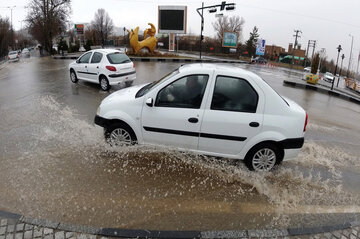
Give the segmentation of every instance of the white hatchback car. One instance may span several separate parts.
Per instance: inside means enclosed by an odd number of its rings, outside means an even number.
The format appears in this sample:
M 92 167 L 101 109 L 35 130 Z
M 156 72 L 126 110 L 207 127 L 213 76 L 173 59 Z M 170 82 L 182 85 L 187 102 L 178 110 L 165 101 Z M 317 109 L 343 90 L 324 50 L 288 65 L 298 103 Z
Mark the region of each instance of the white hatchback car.
M 183 66 L 159 80 L 145 85 L 135 86 L 115 92 L 102 101 L 95 117 L 95 124 L 103 127 L 105 131 L 105 137 L 111 145 L 128 145 L 136 143 L 143 144 L 165 145 L 209 155 L 238 159 L 244 159 L 249 169 L 259 171 L 268 171 L 283 160 L 297 157 L 304 142 L 304 138 L 307 122 L 307 114 L 301 107 L 294 102 L 279 95 L 263 80 L 259 76 L 236 67 L 210 64 L 192 64 Z
M 98 49 L 89 51 L 80 56 L 76 61 L 69 64 L 70 78 L 73 83 L 77 83 L 79 79 L 100 84 L 102 90 L 106 91 L 110 89 L 111 85 L 118 85 L 122 83 L 126 83 L 126 86 L 130 86 L 136 78 L 136 73 L 134 64 L 129 58 L 126 54 L 117 50 L 109 49 Z
M 11 62 L 15 61 L 19 61 L 19 55 L 17 51 L 10 51 L 8 54 L 8 61 Z

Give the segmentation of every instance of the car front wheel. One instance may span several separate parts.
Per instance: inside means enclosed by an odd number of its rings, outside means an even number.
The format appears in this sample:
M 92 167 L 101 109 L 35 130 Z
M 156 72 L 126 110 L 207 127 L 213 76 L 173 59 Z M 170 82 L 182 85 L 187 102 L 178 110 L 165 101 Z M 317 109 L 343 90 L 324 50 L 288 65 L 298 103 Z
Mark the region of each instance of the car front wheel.
M 100 79 L 100 85 L 102 90 L 104 91 L 108 91 L 110 89 L 110 85 L 108 80 L 105 76 L 101 76 Z
M 73 83 L 77 83 L 78 81 L 78 79 L 75 72 L 73 71 L 75 70 L 71 70 L 70 73 L 70 79 Z
M 112 146 L 128 146 L 136 144 L 137 142 L 136 136 L 134 132 L 130 127 L 125 124 L 122 124 L 118 123 L 120 124 L 115 124 L 110 126 L 109 128 L 105 129 L 105 138 L 108 143 Z
M 279 149 L 274 144 L 268 143 L 264 143 L 257 145 L 251 149 L 248 153 L 245 158 L 245 163 L 248 168 L 253 171 L 270 171 L 274 166 L 280 162 L 281 162 L 281 153 Z

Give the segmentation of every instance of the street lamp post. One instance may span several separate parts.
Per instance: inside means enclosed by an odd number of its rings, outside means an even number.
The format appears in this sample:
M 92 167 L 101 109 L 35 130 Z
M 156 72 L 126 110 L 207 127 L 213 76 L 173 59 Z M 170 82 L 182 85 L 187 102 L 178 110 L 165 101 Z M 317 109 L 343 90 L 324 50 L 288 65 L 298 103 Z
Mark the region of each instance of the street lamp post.
M 200 48 L 199 52 L 200 54 L 200 58 L 201 60 L 202 48 L 202 41 L 204 38 L 203 34 L 202 36 L 204 25 L 204 20 L 203 13 L 204 9 L 208 9 L 210 8 L 212 9 L 208 11 L 211 13 L 214 13 L 218 10 L 215 8 L 220 7 L 220 11 L 227 10 L 234 10 L 235 8 L 235 3 L 226 3 L 226 1 L 221 2 L 223 3 L 217 5 L 207 6 L 204 7 L 204 2 L 202 2 L 202 6 L 201 8 L 197 8 L 197 11 L 201 18 L 201 27 L 200 44 Z M 200 12 L 201 9 L 201 14 Z
M 13 49 L 14 38 L 13 29 L 13 26 L 12 13 L 13 9 L 17 6 L 14 5 L 14 6 L 11 7 L 11 6 L 6 7 L 9 8 L 11 11 L 11 45 Z
M 334 78 L 332 82 L 332 85 L 331 90 L 333 90 L 334 84 L 335 79 L 337 70 L 338 62 L 340 52 L 342 49 L 340 44 L 336 49 L 338 50 L 338 53 L 336 65 L 335 69 Z
M 339 84 L 339 80 L 341 76 L 342 67 L 343 65 L 343 61 L 345 57 L 345 56 L 343 53 L 341 57 L 342 58 L 341 63 L 340 72 L 339 70 L 339 75 L 337 83 L 337 88 Z
M 346 76 L 349 77 L 351 62 L 352 58 L 352 54 L 353 42 L 354 36 L 350 34 L 348 35 L 352 37 L 351 46 L 350 54 L 348 67 L 347 74 Z

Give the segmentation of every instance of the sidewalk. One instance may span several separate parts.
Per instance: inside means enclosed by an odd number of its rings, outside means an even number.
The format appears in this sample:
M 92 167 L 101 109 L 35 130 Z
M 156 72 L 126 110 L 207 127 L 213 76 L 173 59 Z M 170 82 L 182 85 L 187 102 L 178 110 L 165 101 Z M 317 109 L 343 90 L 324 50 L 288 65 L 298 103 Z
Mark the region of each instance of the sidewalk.
M 71 225 L 53 222 L 47 220 L 27 218 L 18 214 L 14 214 L 0 211 L 0 239 L 30 239 L 34 238 L 38 239 L 42 238 L 47 239 L 105 239 L 109 237 L 136 238 L 336 238 L 353 239 L 360 238 L 360 222 L 350 222 L 339 225 L 328 226 L 308 228 L 293 228 L 282 230 L 273 229 L 265 230 L 222 231 L 159 231 L 139 230 L 104 228 Z

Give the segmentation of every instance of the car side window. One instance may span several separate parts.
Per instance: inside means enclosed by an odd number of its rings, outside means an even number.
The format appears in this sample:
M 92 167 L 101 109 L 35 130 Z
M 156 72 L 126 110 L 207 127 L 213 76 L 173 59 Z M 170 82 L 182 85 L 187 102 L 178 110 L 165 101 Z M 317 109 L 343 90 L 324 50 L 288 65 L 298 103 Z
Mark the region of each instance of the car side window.
M 155 102 L 155 106 L 160 107 L 188 108 L 200 109 L 200 108 L 203 97 L 206 87 L 209 76 L 207 75 L 190 75 L 181 78 L 173 82 L 162 89 L 158 92 L 157 97 Z
M 92 55 L 91 63 L 99 63 L 101 60 L 103 55 L 102 53 L 94 52 L 93 57 Z
M 249 82 L 243 79 L 225 76 L 218 76 L 216 80 L 214 91 L 211 104 L 211 110 L 234 111 L 242 112 L 255 113 L 257 108 L 258 99 L 258 95 L 254 88 L 250 84 Z
M 79 63 L 89 63 L 89 62 L 92 52 L 89 52 L 84 55 L 79 59 Z

